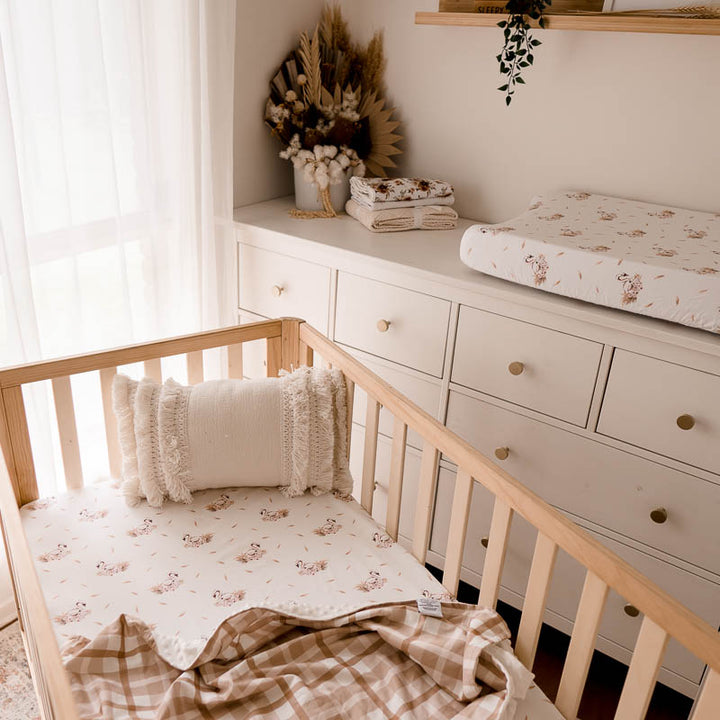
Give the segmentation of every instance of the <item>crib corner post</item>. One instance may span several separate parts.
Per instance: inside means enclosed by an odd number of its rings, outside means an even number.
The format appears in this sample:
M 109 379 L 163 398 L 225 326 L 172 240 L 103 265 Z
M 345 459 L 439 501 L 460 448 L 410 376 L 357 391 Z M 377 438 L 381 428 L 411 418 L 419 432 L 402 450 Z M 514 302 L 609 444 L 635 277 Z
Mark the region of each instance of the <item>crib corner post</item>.
M 18 507 L 35 500 L 39 497 L 25 409 L 21 385 L 0 388 L 0 454 L 4 460 L 14 492 Z
M 282 318 L 281 341 L 281 367 L 290 372 L 297 368 L 301 365 L 300 338 L 300 326 L 304 321 L 297 318 Z

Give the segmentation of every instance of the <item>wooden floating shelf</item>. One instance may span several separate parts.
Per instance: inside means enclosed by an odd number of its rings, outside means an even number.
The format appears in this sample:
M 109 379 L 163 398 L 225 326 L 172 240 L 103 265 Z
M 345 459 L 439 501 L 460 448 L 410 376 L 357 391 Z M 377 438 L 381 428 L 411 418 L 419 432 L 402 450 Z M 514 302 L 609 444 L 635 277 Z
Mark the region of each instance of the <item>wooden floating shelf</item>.
M 568 13 L 558 14 L 547 13 L 545 17 L 545 29 L 552 30 L 604 31 L 623 32 L 707 35 L 720 35 L 720 19 L 705 19 L 643 16 L 595 15 L 581 15 Z M 479 27 L 495 27 L 505 16 L 501 14 L 456 12 L 416 12 L 415 24 L 428 25 Z

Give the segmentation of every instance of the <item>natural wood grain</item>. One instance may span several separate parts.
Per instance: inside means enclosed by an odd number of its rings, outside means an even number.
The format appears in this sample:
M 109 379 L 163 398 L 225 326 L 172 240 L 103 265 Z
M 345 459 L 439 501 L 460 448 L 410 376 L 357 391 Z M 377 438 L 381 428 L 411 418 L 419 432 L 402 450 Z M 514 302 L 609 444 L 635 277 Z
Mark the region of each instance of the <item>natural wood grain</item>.
M 227 345 L 228 378 L 233 379 L 243 379 L 244 375 L 243 354 L 243 345 L 239 343 Z
M 720 639 L 716 630 L 554 508 L 550 506 L 514 478 L 410 401 L 338 346 L 333 344 L 306 323 L 301 329 L 301 340 L 328 357 L 363 390 L 378 398 L 392 414 L 399 417 L 454 463 L 467 469 L 474 478 L 570 555 L 639 609 L 707 664 L 720 671 Z
M 717 720 L 720 707 L 720 671 L 714 670 L 710 670 L 703 684 L 702 689 L 691 716 L 691 720 Z
M 346 426 L 347 430 L 346 439 L 346 447 L 347 457 L 349 460 L 351 447 L 352 427 L 352 422 L 354 406 L 355 386 L 353 381 L 345 377 L 346 391 L 346 405 L 347 409 L 346 418 Z
M 407 425 L 395 417 L 394 422 L 390 466 L 386 524 L 386 531 L 394 541 L 398 539 L 399 522 L 405 463 L 407 434 Z
M 280 336 L 281 330 L 281 320 L 269 320 L 152 342 L 95 353 L 13 367 L 0 371 L 0 387 L 6 387 L 69 375 L 123 365 L 210 348 L 222 347 L 230 344 Z
M 299 328 L 302 321 L 295 318 L 283 318 L 282 321 L 281 341 L 282 345 L 282 366 L 286 371 L 291 372 L 298 368 L 301 364 L 299 338 Z
M 521 620 L 516 641 L 515 652 L 518 658 L 528 669 L 532 669 L 543 620 L 544 613 L 558 549 L 557 545 L 545 535 L 538 533 L 523 606 Z
M 646 617 L 643 621 L 633 653 L 631 662 L 615 716 L 615 720 L 644 720 L 648 708 L 665 651 L 670 636 L 661 628 Z
M 66 485 L 68 489 L 80 489 L 83 485 L 83 476 L 72 391 L 70 377 L 66 376 L 52 379 L 52 384 L 58 431 Z
M 511 506 L 506 502 L 496 496 L 489 534 L 489 540 L 484 563 L 478 605 L 482 607 L 495 608 L 497 602 L 507 548 L 513 513 Z
M 576 718 L 587 676 L 601 619 L 609 589 L 607 584 L 590 570 L 588 570 L 576 617 L 570 644 L 566 658 L 555 704 L 565 718 Z
M 7 447 L 2 448 L 4 452 L 10 451 L 11 462 L 7 464 L 18 505 L 23 505 L 38 498 L 38 491 L 33 458 L 21 385 L 2 388 L 2 405 L 4 409 L 5 426 L 7 438 Z
M 451 512 L 450 527 L 448 537 L 444 570 L 442 583 L 451 595 L 456 596 L 458 589 L 469 516 L 469 512 L 471 503 L 473 482 L 470 474 L 461 468 L 457 472 Z
M 77 720 L 78 716 L 65 670 L 60 655 L 54 631 L 44 600 L 44 596 L 35 570 L 33 558 L 27 543 L 12 487 L 12 482 L 4 463 L 0 462 L 0 507 L 2 511 L 2 527 L 11 571 L 24 632 L 32 638 L 31 644 L 37 649 L 35 655 L 42 660 L 31 668 L 38 685 L 42 687 L 52 703 L 52 717 L 64 720 Z M 3 395 L 11 389 L 5 388 Z
M 279 372 L 282 367 L 282 340 L 280 336 L 275 338 L 268 338 L 266 342 L 267 346 L 266 351 L 266 375 L 268 378 L 273 377 L 278 377 Z
M 313 366 L 313 349 L 301 341 L 300 346 L 299 355 L 301 364 L 309 367 Z
M 105 431 L 108 454 L 108 458 L 111 477 L 116 478 L 120 478 L 122 465 L 121 454 L 118 435 L 117 422 L 113 409 L 112 394 L 112 387 L 114 378 L 118 370 L 114 367 L 109 368 L 104 368 L 99 371 L 100 379 Z
M 598 15 L 580 15 L 545 13 L 545 30 L 611 31 L 616 32 L 716 35 L 720 34 L 720 20 L 710 19 L 676 18 L 640 16 Z M 495 14 L 450 12 L 415 12 L 415 23 L 422 25 L 457 26 L 466 27 L 496 27 L 500 18 Z M 538 28 L 535 22 L 531 20 L 531 26 Z
M 204 367 L 203 354 L 202 350 L 197 350 L 186 354 L 186 360 L 188 380 L 188 384 L 191 385 L 202 383 L 204 379 Z
M 436 489 L 439 454 L 436 448 L 426 441 L 423 446 L 418 492 L 416 504 L 412 551 L 414 556 L 421 564 L 425 564 L 430 538 L 430 533 L 432 525 L 432 514 Z
M 144 367 L 143 369 L 144 377 L 150 378 L 158 383 L 162 383 L 163 379 L 162 374 L 162 369 L 161 358 L 152 358 L 144 361 Z
M 369 396 L 367 400 L 365 430 L 362 473 L 361 496 L 361 505 L 368 513 L 372 514 L 373 500 L 375 485 L 375 476 L 377 452 L 377 446 L 380 406 L 378 402 Z

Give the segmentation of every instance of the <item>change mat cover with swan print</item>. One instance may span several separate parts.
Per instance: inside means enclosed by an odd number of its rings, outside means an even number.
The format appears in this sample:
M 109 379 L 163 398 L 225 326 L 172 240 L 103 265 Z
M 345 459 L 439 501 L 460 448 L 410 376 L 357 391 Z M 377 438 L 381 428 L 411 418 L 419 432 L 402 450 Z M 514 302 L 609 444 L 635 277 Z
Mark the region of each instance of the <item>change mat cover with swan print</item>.
M 526 212 L 502 224 L 470 226 L 462 238 L 460 257 L 465 264 L 486 274 L 573 298 L 687 325 L 716 333 L 720 332 L 720 213 L 703 213 L 580 192 L 565 192 L 553 196 L 536 198 Z

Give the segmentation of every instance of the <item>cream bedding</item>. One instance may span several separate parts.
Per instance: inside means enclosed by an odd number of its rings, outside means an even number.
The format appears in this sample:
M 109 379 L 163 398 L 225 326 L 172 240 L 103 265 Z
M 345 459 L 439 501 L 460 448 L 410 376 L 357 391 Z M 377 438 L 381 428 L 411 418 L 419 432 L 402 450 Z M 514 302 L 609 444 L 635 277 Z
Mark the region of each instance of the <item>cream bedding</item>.
M 97 644 L 107 649 L 108 632 L 121 615 L 139 619 L 152 635 L 152 647 L 163 667 L 191 668 L 222 624 L 252 608 L 262 608 L 319 623 L 387 603 L 413 601 L 423 595 L 451 601 L 443 587 L 403 548 L 390 539 L 352 498 L 340 495 L 284 497 L 277 488 L 237 488 L 194 493 L 191 505 L 169 503 L 159 510 L 146 505 L 127 507 L 120 490 L 108 482 L 25 505 L 20 512 L 58 639 L 70 668 L 84 667 L 82 658 Z M 511 717 L 517 720 L 560 720 L 561 716 L 534 684 Z M 507 665 L 522 679 L 524 670 L 508 658 Z M 107 660 L 103 666 L 118 671 L 119 664 Z M 168 689 L 165 674 L 157 686 Z M 177 676 L 186 679 L 188 673 L 178 670 Z M 483 713 L 464 717 L 490 717 Z

